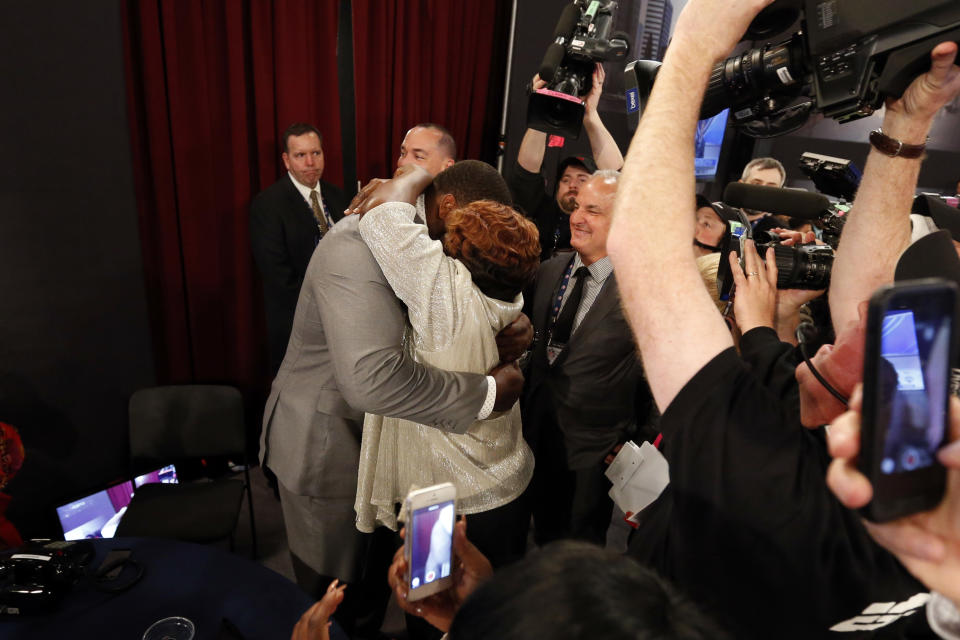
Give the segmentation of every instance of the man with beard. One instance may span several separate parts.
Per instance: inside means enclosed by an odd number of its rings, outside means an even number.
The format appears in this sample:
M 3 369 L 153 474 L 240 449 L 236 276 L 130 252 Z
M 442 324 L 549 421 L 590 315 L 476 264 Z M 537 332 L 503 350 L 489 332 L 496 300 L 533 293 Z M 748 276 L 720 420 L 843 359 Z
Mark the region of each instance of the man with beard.
M 589 139 L 593 157 L 569 156 L 561 162 L 557 172 L 555 193 L 553 198 L 545 191 L 544 178 L 540 175 L 547 143 L 547 133 L 528 128 L 519 147 L 516 167 L 509 179 L 509 184 L 514 197 L 514 204 L 536 223 L 539 230 L 543 261 L 561 251 L 571 251 L 569 217 L 576 206 L 576 199 L 580 188 L 597 169 L 619 170 L 623 164 L 623 157 L 612 136 L 601 121 L 597 108 L 602 90 L 604 75 L 603 67 L 598 64 L 593 74 L 593 84 L 590 93 L 584 98 L 585 106 L 583 125 Z M 533 91 L 545 87 L 546 83 L 535 74 L 532 84 Z

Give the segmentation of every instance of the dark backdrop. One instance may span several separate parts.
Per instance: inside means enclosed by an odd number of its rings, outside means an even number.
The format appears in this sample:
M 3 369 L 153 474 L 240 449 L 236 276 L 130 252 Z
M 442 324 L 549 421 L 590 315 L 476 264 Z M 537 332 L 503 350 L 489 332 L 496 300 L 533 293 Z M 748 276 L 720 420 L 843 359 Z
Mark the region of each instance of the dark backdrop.
M 0 103 L 0 221 L 0 419 L 18 427 L 27 449 L 24 467 L 6 490 L 14 496 L 9 515 L 25 535 L 58 532 L 51 506 L 62 496 L 75 494 L 125 473 L 127 399 L 134 389 L 154 383 L 127 134 L 119 8 L 116 2 L 77 3 L 70 0 L 53 0 L 41 3 L 0 3 L 0 21 L 5 27 L 0 53 L 0 75 L 4 80 L 4 98 Z

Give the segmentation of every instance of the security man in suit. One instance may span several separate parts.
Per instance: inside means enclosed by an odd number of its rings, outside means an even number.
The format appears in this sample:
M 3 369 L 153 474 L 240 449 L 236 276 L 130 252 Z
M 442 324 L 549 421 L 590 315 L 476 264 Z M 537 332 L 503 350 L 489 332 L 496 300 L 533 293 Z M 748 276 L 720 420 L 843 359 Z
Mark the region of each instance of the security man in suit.
M 250 206 L 250 230 L 252 250 L 263 281 L 271 374 L 276 372 L 285 353 L 299 293 L 310 258 L 319 241 L 330 227 L 342 218 L 347 201 L 343 193 L 332 185 L 321 180 L 324 164 L 321 133 L 311 124 L 294 123 L 284 130 L 282 158 L 288 173 L 255 197 Z
M 601 169 L 581 186 L 570 221 L 572 252 L 559 255 L 541 264 L 528 312 L 536 331 L 531 354 L 523 404 L 524 436 L 534 452 L 537 466 L 527 494 L 533 512 L 536 542 L 541 545 L 556 539 L 574 537 L 603 545 L 614 505 L 607 494 L 611 485 L 604 475 L 606 460 L 618 446 L 644 428 L 653 405 L 628 324 L 621 311 L 617 285 L 605 247 L 620 172 Z

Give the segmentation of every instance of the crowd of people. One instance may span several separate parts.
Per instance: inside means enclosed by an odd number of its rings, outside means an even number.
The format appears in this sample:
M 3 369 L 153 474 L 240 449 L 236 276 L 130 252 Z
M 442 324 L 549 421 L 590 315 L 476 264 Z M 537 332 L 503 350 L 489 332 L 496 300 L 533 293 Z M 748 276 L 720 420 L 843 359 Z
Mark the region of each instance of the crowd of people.
M 253 251 L 263 278 L 274 380 L 264 413 L 260 461 L 275 477 L 297 582 L 319 599 L 293 630 L 293 638 L 326 638 L 331 615 L 351 638 L 377 638 L 390 594 L 407 614 L 409 638 L 697 638 L 960 637 L 960 445 L 947 445 L 938 456 L 951 473 L 945 500 L 937 509 L 880 525 L 865 522 L 855 510 L 870 501 L 871 485 L 857 469 L 865 303 L 877 287 L 893 282 L 902 255 L 920 236 L 946 226 L 960 254 L 960 225 L 941 224 L 944 213 L 910 222 L 921 159 L 872 148 L 833 263 L 829 292 L 779 288 L 773 248 L 761 256 L 747 239 L 741 257 L 720 252 L 733 220 L 781 236 L 786 245 L 813 242 L 815 233 L 765 211 L 736 211 L 695 194 L 694 139 L 701 101 L 713 66 L 730 52 L 766 1 L 690 0 L 684 8 L 626 159 L 596 111 L 605 77 L 597 65 L 582 120 L 593 154 L 561 160 L 552 194 L 541 177 L 547 134 L 528 128 L 506 181 L 489 164 L 457 158 L 452 134 L 433 122 L 412 126 L 401 144 L 396 175 L 369 183 L 348 205 L 341 191 L 323 181 L 322 136 L 312 125 L 294 124 L 283 133 L 283 160 L 289 172 L 250 204 Z M 459 520 L 453 531 L 453 587 L 439 594 L 409 603 L 398 513 L 408 491 L 443 482 L 456 485 Z M 634 521 L 626 554 L 603 549 L 615 507 L 605 471 L 623 446 L 630 441 L 654 443 L 669 463 L 669 485 Z M 956 43 L 935 47 L 930 68 L 885 107 L 881 134 L 908 148 L 924 144 L 936 113 L 960 92 Z M 807 363 L 796 336 L 809 304 L 820 296 L 829 313 L 818 317 L 821 346 Z M 756 158 L 743 169 L 743 183 L 783 187 L 787 172 L 774 158 Z M 717 295 L 717 272 L 728 267 L 735 294 L 730 302 Z M 960 438 L 960 402 L 953 402 L 951 441 Z M 960 257 L 948 249 L 948 270 L 960 273 Z

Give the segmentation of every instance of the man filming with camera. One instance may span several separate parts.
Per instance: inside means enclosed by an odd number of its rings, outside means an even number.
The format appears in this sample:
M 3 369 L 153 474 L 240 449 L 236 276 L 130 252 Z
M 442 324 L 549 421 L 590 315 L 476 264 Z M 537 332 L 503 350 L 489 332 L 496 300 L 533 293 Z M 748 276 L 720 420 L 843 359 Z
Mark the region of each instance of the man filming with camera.
M 693 141 L 700 103 L 714 64 L 724 58 L 768 0 L 690 0 L 679 17 L 672 42 L 627 157 L 617 199 L 608 248 L 655 401 L 662 412 L 663 451 L 670 464 L 671 498 L 659 567 L 680 587 L 709 608 L 738 637 L 850 637 L 846 632 L 881 630 L 885 633 L 930 635 L 921 611 L 927 591 L 894 558 L 870 539 L 858 516 L 840 505 L 824 484 L 826 457 L 822 432 L 799 429 L 779 401 L 735 352 L 729 332 L 702 285 L 689 246 L 694 217 L 677 211 L 677 194 L 691 194 L 694 177 Z M 852 216 L 839 249 L 830 296 L 838 343 L 814 358 L 843 394 L 860 378 L 863 333 L 856 331 L 857 303 L 890 278 L 902 245 L 898 237 L 908 226 L 877 219 L 882 209 L 906 220 L 916 176 L 906 158 L 879 158 L 872 154 L 853 209 L 863 211 L 863 231 Z M 935 49 L 933 70 L 914 80 L 902 98 L 889 104 L 883 132 L 908 144 L 921 144 L 934 114 L 960 87 L 943 88 L 957 48 L 952 43 Z M 798 371 L 805 425 L 818 425 L 836 418 L 840 410 L 822 399 L 826 391 Z M 743 279 L 764 278 L 757 262 L 750 259 Z M 883 243 L 893 248 L 888 256 L 876 257 Z M 654 153 L 652 149 L 674 149 L 672 154 Z M 694 201 L 688 196 L 686 210 L 693 211 Z M 849 270 L 859 269 L 857 285 Z
M 572 156 L 565 158 L 560 164 L 553 198 L 545 191 L 544 180 L 540 173 L 547 143 L 547 134 L 532 128 L 527 129 L 521 143 L 517 158 L 517 164 L 508 181 L 517 206 L 536 223 L 539 231 L 542 251 L 541 259 L 549 259 L 559 250 L 571 250 L 569 217 L 575 207 L 578 191 L 596 169 L 619 170 L 623 164 L 623 157 L 613 137 L 604 125 L 597 110 L 605 75 L 602 65 L 597 63 L 592 76 L 592 88 L 584 100 L 583 127 L 589 139 L 593 158 Z M 547 83 L 535 74 L 532 84 L 533 91 L 546 87 Z

